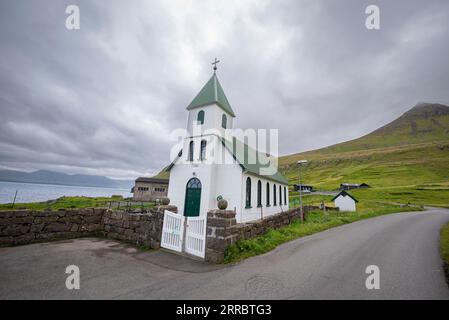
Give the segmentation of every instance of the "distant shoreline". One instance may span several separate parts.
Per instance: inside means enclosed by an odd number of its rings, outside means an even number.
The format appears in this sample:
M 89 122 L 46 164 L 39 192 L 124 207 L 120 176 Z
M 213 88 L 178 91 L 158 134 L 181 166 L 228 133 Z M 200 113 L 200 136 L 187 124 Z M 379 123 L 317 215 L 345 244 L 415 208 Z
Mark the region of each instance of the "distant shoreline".
M 86 186 L 59 184 L 21 182 L 0 180 L 0 204 L 5 204 L 14 202 L 14 198 L 16 197 L 15 203 L 19 203 L 44 202 L 50 200 L 54 200 L 64 196 L 67 197 L 110 197 L 113 195 L 120 195 L 124 197 L 132 197 L 132 194 L 128 188 L 112 187 L 106 187 Z
M 47 185 L 58 186 L 77 187 L 96 188 L 104 188 L 111 189 L 124 190 L 128 190 L 128 188 L 105 186 L 81 185 L 71 184 L 52 183 L 40 182 L 28 182 L 18 181 L 4 180 L 0 180 L 0 184 L 1 182 L 10 183 L 26 184 L 41 185 Z

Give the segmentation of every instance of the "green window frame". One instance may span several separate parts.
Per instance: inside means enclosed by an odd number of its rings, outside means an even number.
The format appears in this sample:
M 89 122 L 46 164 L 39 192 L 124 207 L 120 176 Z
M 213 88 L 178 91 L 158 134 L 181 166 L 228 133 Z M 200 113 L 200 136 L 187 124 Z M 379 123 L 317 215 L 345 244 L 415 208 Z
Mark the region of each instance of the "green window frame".
M 204 123 L 205 112 L 203 110 L 199 111 L 199 112 L 197 116 L 197 122 L 201 125 L 205 124 Z
M 266 206 L 269 207 L 270 207 L 270 186 L 268 182 L 266 184 Z
M 246 180 L 246 195 L 245 208 L 251 208 L 251 179 L 248 177 Z
M 273 187 L 273 205 L 275 206 L 277 205 L 276 192 L 276 184 L 274 184 Z
M 201 142 L 200 153 L 200 160 L 205 160 L 206 150 L 207 142 L 206 140 L 202 140 Z
M 227 127 L 227 117 L 224 113 L 222 116 L 222 128 L 226 129 Z
M 189 161 L 193 161 L 194 157 L 194 141 L 190 141 L 189 146 L 188 162 Z
M 287 203 L 287 189 L 284 185 L 284 205 L 288 204 Z
M 260 180 L 258 180 L 257 197 L 257 207 L 262 207 L 262 184 Z
M 282 202 L 282 188 L 280 184 L 279 187 L 279 205 L 280 205 L 284 204 Z

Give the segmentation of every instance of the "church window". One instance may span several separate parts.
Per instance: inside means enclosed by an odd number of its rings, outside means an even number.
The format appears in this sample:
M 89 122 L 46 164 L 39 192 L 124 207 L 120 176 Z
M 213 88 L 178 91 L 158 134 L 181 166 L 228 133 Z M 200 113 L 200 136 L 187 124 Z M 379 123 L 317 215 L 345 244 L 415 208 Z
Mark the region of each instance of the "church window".
M 189 146 L 189 156 L 188 160 L 191 161 L 193 161 L 194 147 L 194 142 L 192 141 L 190 141 Z
M 273 187 L 273 205 L 275 206 L 277 205 L 276 192 L 276 184 L 274 184 Z
M 279 204 L 282 205 L 282 188 L 280 184 L 279 187 Z
M 287 203 L 287 189 L 288 188 L 284 187 L 284 205 L 288 204 Z
M 205 113 L 202 109 L 198 114 L 197 118 L 197 122 L 202 125 L 203 123 L 204 125 L 204 119 Z
M 246 180 L 246 203 L 245 207 L 247 208 L 251 208 L 251 179 L 248 177 Z
M 206 140 L 202 140 L 201 142 L 200 159 L 201 160 L 205 160 L 206 152 L 206 148 L 207 142 Z
M 225 114 L 223 114 L 222 117 L 222 126 L 225 130 L 227 127 L 227 118 Z
M 270 187 L 268 181 L 266 184 L 266 206 L 269 207 L 270 205 Z
M 262 207 L 262 184 L 260 180 L 258 180 L 257 197 L 257 207 Z

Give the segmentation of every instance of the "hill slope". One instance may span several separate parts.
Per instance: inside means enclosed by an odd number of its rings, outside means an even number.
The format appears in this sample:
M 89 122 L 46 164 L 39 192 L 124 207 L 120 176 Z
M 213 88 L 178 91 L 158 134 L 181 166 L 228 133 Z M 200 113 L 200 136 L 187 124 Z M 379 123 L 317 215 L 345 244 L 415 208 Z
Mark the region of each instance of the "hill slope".
M 392 189 L 396 193 L 406 192 L 417 203 L 449 205 L 449 107 L 444 105 L 423 103 L 417 105 L 392 122 L 361 138 L 312 151 L 285 156 L 279 159 L 279 165 L 291 184 L 295 183 L 297 179 L 297 170 L 296 161 L 300 159 L 308 159 L 309 163 L 303 170 L 304 183 L 313 184 L 317 189 L 332 190 L 338 188 L 339 184 L 345 182 L 356 183 L 365 182 L 375 187 L 369 191 L 356 191 L 355 193 L 369 192 L 372 194 L 379 193 L 379 199 L 389 198 L 396 199 L 385 194 L 385 189 Z M 437 197 L 436 202 L 423 201 L 431 196 Z M 423 197 L 419 202 L 415 197 Z

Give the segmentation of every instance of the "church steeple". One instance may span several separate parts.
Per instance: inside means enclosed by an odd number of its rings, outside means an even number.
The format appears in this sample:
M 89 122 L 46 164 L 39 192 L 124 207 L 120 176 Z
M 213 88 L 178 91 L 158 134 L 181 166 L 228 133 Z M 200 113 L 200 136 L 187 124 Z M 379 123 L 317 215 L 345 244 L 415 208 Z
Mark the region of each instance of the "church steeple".
M 188 110 L 212 104 L 216 104 L 230 115 L 230 116 L 235 117 L 233 110 L 227 99 L 223 89 L 218 79 L 214 68 L 214 73 L 210 79 L 201 90 L 189 105 L 186 110 Z

